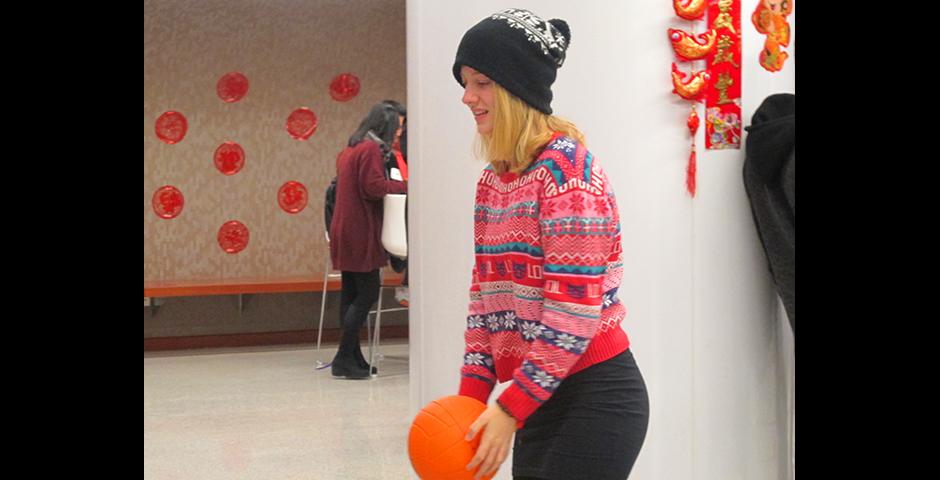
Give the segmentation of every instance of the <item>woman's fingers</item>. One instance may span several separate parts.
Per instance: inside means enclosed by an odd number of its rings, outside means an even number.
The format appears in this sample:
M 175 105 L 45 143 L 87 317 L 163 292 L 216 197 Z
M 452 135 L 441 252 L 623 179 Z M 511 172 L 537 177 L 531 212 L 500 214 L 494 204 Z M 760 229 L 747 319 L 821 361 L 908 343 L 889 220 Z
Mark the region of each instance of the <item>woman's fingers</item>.
M 481 475 L 490 475 L 495 473 L 508 456 L 508 450 L 505 446 L 501 446 L 495 455 L 494 461 L 493 461 L 488 469 L 485 465 L 480 468 Z
M 484 472 L 486 467 L 488 467 L 488 462 L 492 462 L 491 457 L 495 456 L 496 447 L 491 447 L 492 443 L 491 439 L 484 433 L 480 443 L 472 460 L 467 466 L 467 471 L 473 471 L 478 465 L 480 467 L 475 478 L 479 479 L 481 474 Z
M 469 471 L 473 471 L 475 467 L 483 461 L 484 457 L 484 453 L 482 448 L 477 450 L 477 451 L 473 458 L 466 468 Z
M 465 441 L 472 441 L 477 435 L 480 431 L 483 423 L 483 415 L 481 414 L 471 425 L 467 434 L 465 437 Z
M 508 457 L 509 449 L 507 445 L 502 445 L 497 456 L 497 463 L 494 470 L 498 468 Z
M 480 467 L 474 477 L 477 480 L 481 479 L 485 475 L 486 475 L 492 470 L 494 466 L 498 468 L 499 463 L 496 463 L 496 457 L 497 453 L 495 448 L 488 448 L 486 454 L 485 458 L 482 463 Z
M 470 427 L 465 439 L 471 441 L 478 436 L 481 436 L 480 443 L 474 456 L 466 467 L 468 471 L 475 471 L 474 479 L 478 480 L 485 476 L 495 473 L 507 458 L 509 453 L 509 443 L 496 439 L 501 435 L 490 431 L 492 414 L 488 415 L 489 410 L 480 415 Z
M 484 460 L 488 449 L 489 442 L 484 438 L 479 446 L 472 460 L 466 467 L 468 471 L 471 471 Z M 481 421 L 480 421 L 479 417 L 471 426 L 469 431 L 465 438 L 467 441 L 471 441 L 479 434 Z

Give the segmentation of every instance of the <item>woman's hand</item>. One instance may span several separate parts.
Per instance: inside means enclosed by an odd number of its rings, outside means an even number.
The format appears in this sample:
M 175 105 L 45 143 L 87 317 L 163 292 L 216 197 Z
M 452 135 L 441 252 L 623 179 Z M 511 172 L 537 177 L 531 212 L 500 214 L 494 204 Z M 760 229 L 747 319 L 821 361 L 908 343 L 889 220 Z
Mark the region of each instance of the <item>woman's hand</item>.
M 482 439 L 474 457 L 467 466 L 467 470 L 471 471 L 479 465 L 481 465 L 474 478 L 478 480 L 484 476 L 495 473 L 508 456 L 511 441 L 516 430 L 517 423 L 515 419 L 502 410 L 500 406 L 495 403 L 489 406 L 476 420 L 471 426 L 465 439 L 470 442 L 482 431 Z

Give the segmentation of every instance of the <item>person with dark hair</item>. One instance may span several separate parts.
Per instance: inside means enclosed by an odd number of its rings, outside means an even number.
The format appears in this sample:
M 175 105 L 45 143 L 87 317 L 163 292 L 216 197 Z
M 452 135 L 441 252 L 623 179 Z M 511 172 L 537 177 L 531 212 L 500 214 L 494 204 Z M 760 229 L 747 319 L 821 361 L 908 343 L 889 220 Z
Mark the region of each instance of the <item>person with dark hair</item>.
M 405 117 L 407 116 L 407 111 L 405 106 L 399 102 L 391 99 L 387 99 L 382 101 L 383 104 L 389 105 L 396 109 L 400 116 Z
M 389 171 L 394 168 L 397 168 L 402 181 L 407 181 L 408 176 L 407 163 L 407 111 L 404 105 L 394 100 L 383 100 L 383 104 L 392 106 L 398 113 L 402 120 L 400 131 L 391 145 L 394 158 L 389 159 L 388 166 Z
M 383 100 L 383 103 L 390 105 L 397 110 L 402 119 L 402 126 L 400 135 L 397 136 L 395 141 L 392 145 L 393 159 L 389 159 L 387 169 L 391 178 L 398 176 L 404 181 L 408 181 L 407 152 L 407 109 L 400 103 L 393 100 Z M 409 306 L 408 274 L 407 265 L 407 259 L 400 259 L 393 256 L 389 260 L 394 271 L 398 273 L 403 273 L 402 286 L 395 289 L 395 298 L 398 303 L 405 307 Z M 406 199 L 405 221 L 406 237 L 407 235 L 407 201 Z
M 572 35 L 568 23 L 559 19 L 544 20 L 526 9 L 506 9 L 483 19 L 462 36 L 451 72 L 463 90 L 462 101 L 472 114 L 487 164 L 477 181 L 474 211 L 474 264 L 471 276 L 464 355 L 459 393 L 486 403 L 498 382 L 512 382 L 471 425 L 466 440 L 482 436 L 478 449 L 466 469 L 476 472 L 476 478 L 493 473 L 507 457 L 513 437 L 513 479 L 561 479 L 622 480 L 628 477 L 645 439 L 650 414 L 646 385 L 630 349 L 630 340 L 621 326 L 627 310 L 617 297 L 623 272 L 620 217 L 612 186 L 598 159 L 586 147 L 584 135 L 574 124 L 553 114 L 551 86 L 565 59 Z
M 381 103 L 374 106 L 349 139 L 347 147 L 338 155 L 336 163 L 337 174 L 336 203 L 330 227 L 330 252 L 333 269 L 342 271 L 342 285 L 340 315 L 342 335 L 339 347 L 331 366 L 333 377 L 357 379 L 368 378 L 372 369 L 363 356 L 360 345 L 359 332 L 380 292 L 380 269 L 390 260 L 381 242 L 381 233 L 384 195 L 391 193 L 407 193 L 407 183 L 388 179 L 384 171 L 384 160 L 401 126 L 401 118 L 394 107 Z

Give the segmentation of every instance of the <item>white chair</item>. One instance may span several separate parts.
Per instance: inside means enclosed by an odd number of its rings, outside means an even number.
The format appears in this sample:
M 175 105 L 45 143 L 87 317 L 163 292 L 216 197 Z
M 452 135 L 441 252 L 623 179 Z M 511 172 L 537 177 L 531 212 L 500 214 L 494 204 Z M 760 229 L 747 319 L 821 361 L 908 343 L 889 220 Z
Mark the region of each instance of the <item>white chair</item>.
M 384 208 L 381 240 L 386 251 L 390 254 L 403 259 L 407 258 L 407 236 L 405 212 L 406 208 L 407 195 L 403 194 L 389 194 L 384 197 Z
M 384 198 L 382 234 L 381 238 L 383 246 L 388 253 L 402 259 L 407 259 L 407 243 L 406 210 L 407 194 L 387 194 Z M 381 312 L 387 312 L 408 310 L 408 307 L 401 307 L 382 309 L 382 298 L 381 289 L 376 314 L 376 325 L 370 343 L 370 365 L 375 365 L 375 358 L 384 359 L 384 356 L 378 353 L 380 336 Z M 387 285 L 382 282 L 382 288 L 395 288 L 395 285 Z

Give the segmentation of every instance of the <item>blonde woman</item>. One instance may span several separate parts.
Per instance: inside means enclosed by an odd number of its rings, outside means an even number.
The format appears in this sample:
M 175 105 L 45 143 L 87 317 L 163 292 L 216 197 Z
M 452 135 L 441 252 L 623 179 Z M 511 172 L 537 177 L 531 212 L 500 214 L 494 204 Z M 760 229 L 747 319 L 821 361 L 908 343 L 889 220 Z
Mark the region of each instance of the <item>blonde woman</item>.
M 452 73 L 464 90 L 462 100 L 474 117 L 483 156 L 489 162 L 477 181 L 475 209 L 475 255 L 465 336 L 466 346 L 459 393 L 487 402 L 496 383 L 513 382 L 474 422 L 466 439 L 482 435 L 481 444 L 467 468 L 476 472 L 476 478 L 495 472 L 507 457 L 514 436 L 512 476 L 516 479 L 627 479 L 646 436 L 649 410 L 646 386 L 630 350 L 630 341 L 620 324 L 627 312 L 616 296 L 623 271 L 619 215 L 611 184 L 596 158 L 586 149 L 584 135 L 571 123 L 551 114 L 551 87 L 571 39 L 567 22 L 556 19 L 545 21 L 526 9 L 507 9 L 487 17 L 466 32 L 458 48 Z

